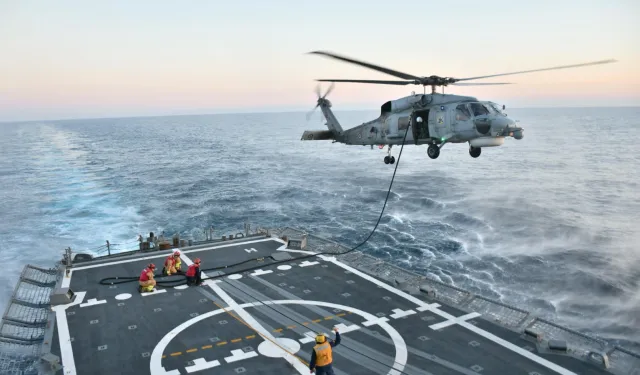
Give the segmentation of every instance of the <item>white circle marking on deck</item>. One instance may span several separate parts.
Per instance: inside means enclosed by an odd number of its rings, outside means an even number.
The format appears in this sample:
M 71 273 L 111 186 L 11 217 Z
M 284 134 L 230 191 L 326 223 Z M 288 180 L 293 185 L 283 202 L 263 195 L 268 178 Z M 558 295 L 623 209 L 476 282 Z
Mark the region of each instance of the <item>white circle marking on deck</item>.
M 188 285 L 184 284 L 186 285 L 180 285 L 173 288 L 179 290 L 186 289 L 188 288 Z
M 167 371 L 162 365 L 162 354 L 168 345 L 178 334 L 194 324 L 207 318 L 233 310 L 233 308 L 227 308 L 226 311 L 222 309 L 211 311 L 188 320 L 174 328 L 163 337 L 154 348 L 150 358 L 150 371 L 152 375 L 180 375 L 180 370 L 171 370 Z M 255 307 L 256 306 L 280 304 L 314 305 L 346 311 L 350 311 L 354 314 L 359 315 L 367 321 L 373 321 L 378 320 L 378 317 L 372 314 L 353 307 L 332 303 L 320 301 L 294 300 L 276 300 L 251 303 L 246 303 L 237 306 L 240 308 Z M 405 341 L 398 331 L 386 322 L 381 321 L 377 323 L 391 338 L 396 350 L 393 368 L 389 369 L 388 375 L 396 375 L 401 374 L 407 363 L 408 357 L 408 352 Z
M 277 267 L 277 269 L 282 270 L 288 270 L 292 268 L 290 265 L 281 265 Z
M 297 353 L 301 348 L 300 344 L 296 341 L 291 339 L 285 338 L 276 338 L 276 343 L 282 347 L 277 346 L 270 341 L 264 341 L 258 345 L 258 352 L 263 355 L 268 357 L 275 358 L 283 358 L 288 354 L 281 348 L 284 348 L 293 354 Z
M 115 296 L 115 299 L 120 300 L 124 300 L 128 299 L 132 297 L 132 295 L 128 293 L 124 293 Z
M 242 275 L 240 274 L 233 274 L 227 277 L 230 279 L 233 280 L 241 279 L 242 277 Z

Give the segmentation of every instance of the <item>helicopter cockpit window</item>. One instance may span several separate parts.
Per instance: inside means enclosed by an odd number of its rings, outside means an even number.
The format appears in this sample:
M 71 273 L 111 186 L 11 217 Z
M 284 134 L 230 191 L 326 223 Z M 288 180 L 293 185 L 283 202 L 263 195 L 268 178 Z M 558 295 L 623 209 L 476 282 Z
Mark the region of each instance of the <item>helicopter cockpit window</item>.
M 461 104 L 456 107 L 456 120 L 459 121 L 465 121 L 470 119 L 471 115 L 468 109 L 465 104 Z
M 480 116 L 489 114 L 488 110 L 485 106 L 480 103 L 471 103 L 469 104 L 474 116 Z
M 502 114 L 501 106 L 500 106 L 497 104 L 492 102 L 488 102 L 486 106 L 490 111 L 492 113 L 498 114 Z

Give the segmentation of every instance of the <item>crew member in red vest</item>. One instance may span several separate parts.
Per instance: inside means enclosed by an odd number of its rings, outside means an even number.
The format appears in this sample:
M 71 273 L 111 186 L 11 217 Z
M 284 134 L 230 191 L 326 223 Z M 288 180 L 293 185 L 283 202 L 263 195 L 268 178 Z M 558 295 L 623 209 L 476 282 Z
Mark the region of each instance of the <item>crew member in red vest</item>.
M 335 341 L 329 339 L 323 334 L 316 335 L 316 344 L 313 349 L 309 367 L 312 374 L 315 370 L 316 375 L 335 375 L 332 366 L 332 348 L 340 344 L 341 338 L 337 327 L 333 327 L 336 337 Z
M 154 291 L 154 287 L 156 286 L 156 281 L 154 278 L 155 265 L 151 262 L 141 273 L 139 279 L 139 292 L 149 292 Z
M 176 250 L 173 254 L 166 258 L 163 269 L 163 275 L 167 276 L 181 272 L 181 266 L 180 251 Z
M 193 264 L 188 267 L 186 274 L 187 281 L 187 285 L 201 285 L 202 281 L 201 276 L 201 272 L 200 268 L 201 260 L 198 258 L 196 258 L 193 263 Z

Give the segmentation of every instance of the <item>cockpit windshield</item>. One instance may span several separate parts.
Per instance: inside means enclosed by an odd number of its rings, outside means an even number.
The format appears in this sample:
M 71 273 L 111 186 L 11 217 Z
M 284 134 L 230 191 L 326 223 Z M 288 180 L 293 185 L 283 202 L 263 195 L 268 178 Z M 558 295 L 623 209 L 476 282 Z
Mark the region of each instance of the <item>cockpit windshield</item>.
M 484 104 L 476 102 L 469 103 L 469 105 L 472 112 L 475 117 L 490 114 L 490 112 Z
M 485 102 L 486 107 L 490 110 L 490 112 L 497 114 L 503 114 L 502 111 L 501 106 L 495 103 L 491 102 L 487 102 L 486 104 Z

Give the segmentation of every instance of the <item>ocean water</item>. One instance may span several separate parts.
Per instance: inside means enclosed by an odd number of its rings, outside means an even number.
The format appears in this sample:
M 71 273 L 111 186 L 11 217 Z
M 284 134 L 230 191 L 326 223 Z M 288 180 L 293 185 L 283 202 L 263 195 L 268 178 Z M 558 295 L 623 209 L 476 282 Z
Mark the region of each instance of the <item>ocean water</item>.
M 98 253 L 107 239 L 121 250 L 135 248 L 137 235 L 152 232 L 204 239 L 204 228 L 213 225 L 219 235 L 238 232 L 245 220 L 260 226 L 294 226 L 355 246 L 370 233 L 380 212 L 394 167 L 383 163 L 384 149 L 330 143 L 326 141 L 300 142 L 303 130 L 326 129 L 318 113 L 307 123 L 304 112 L 79 120 L 0 124 L 0 255 L 5 263 L 0 278 L 0 307 L 7 303 L 24 264 L 47 266 L 61 258 L 65 247 Z M 437 160 L 428 159 L 425 146 L 405 146 L 387 208 L 378 231 L 362 249 L 373 255 L 490 298 L 518 306 L 572 328 L 612 340 L 640 342 L 640 147 L 640 108 L 511 109 L 506 112 L 526 128 L 524 140 L 508 139 L 503 147 L 484 149 L 478 160 L 469 157 L 466 145 L 446 145 Z M 377 116 L 377 110 L 366 112 L 335 112 L 345 129 Z

